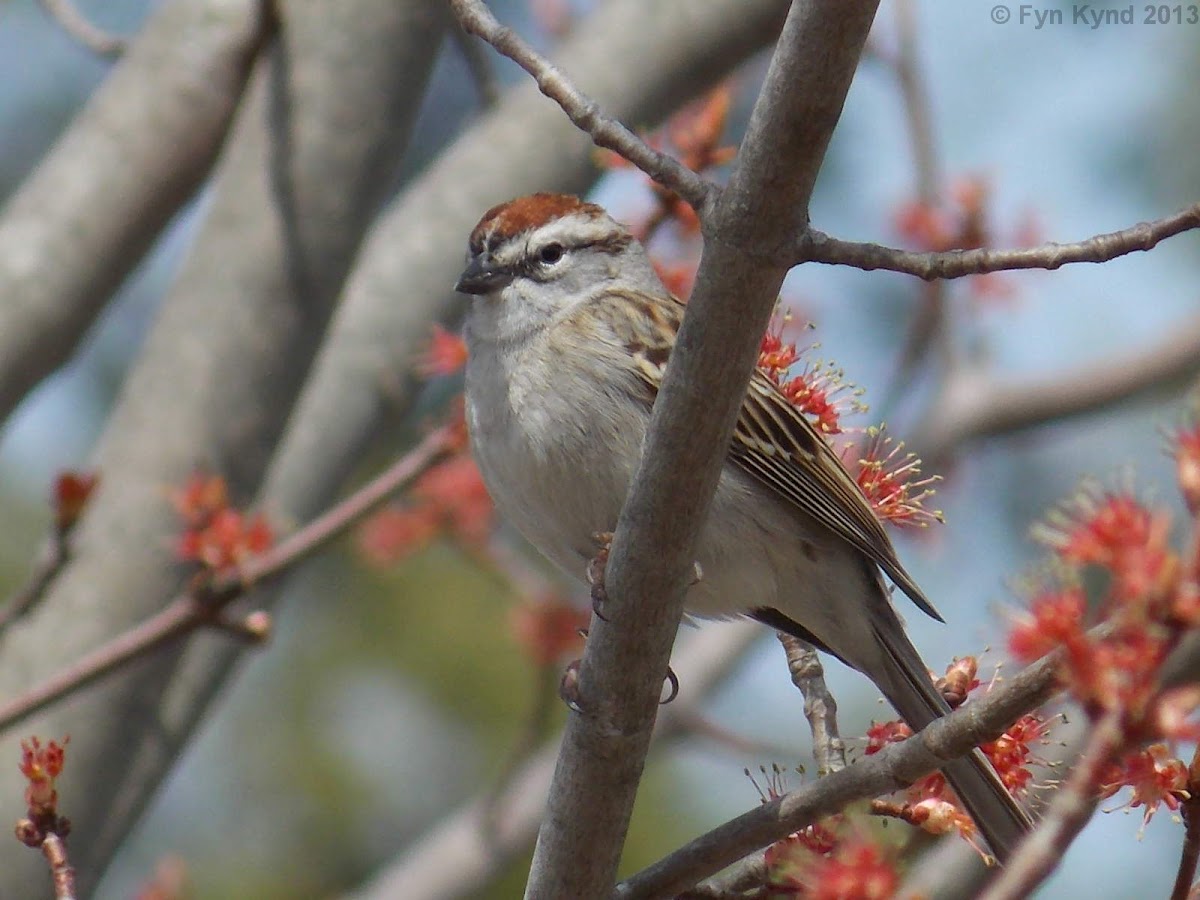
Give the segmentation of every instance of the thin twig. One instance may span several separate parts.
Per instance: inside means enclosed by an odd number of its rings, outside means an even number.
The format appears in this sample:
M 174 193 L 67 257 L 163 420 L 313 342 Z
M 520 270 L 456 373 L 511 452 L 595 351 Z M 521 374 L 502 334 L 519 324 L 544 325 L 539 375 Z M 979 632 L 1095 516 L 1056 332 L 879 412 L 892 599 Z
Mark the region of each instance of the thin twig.
M 299 530 L 229 574 L 218 575 L 202 594 L 184 593 L 171 600 L 165 608 L 0 708 L 0 732 L 55 702 L 152 651 L 213 623 L 223 608 L 252 587 L 287 570 L 315 553 L 331 540 L 346 531 L 393 494 L 442 458 L 458 439 L 456 426 L 445 426 L 434 431 L 385 472 Z
M 1200 862 L 1200 746 L 1194 753 L 1189 769 L 1188 798 L 1182 802 L 1180 810 L 1185 827 L 1185 837 L 1175 883 L 1171 895 L 1171 900 L 1187 900 L 1192 889 L 1198 862 Z
M 823 678 L 823 667 L 816 649 L 806 642 L 778 631 L 777 636 L 785 651 L 791 680 L 804 697 L 804 711 L 812 732 L 813 754 L 817 764 L 818 776 L 846 769 L 845 745 L 839 735 L 836 715 L 837 705 Z
M 42 598 L 51 584 L 70 558 L 68 537 L 61 530 L 56 528 L 45 542 L 27 580 L 21 585 L 0 610 L 0 632 L 30 612 Z
M 57 576 L 71 559 L 72 548 L 71 539 L 80 517 L 99 481 L 94 473 L 63 472 L 56 479 L 52 494 L 53 522 L 49 537 L 44 541 L 29 577 L 0 610 L 0 633 L 17 620 L 28 614 L 42 599 Z
M 1166 239 L 1200 227 L 1200 203 L 1196 203 L 1172 215 L 1110 233 L 1101 234 L 1073 243 L 1047 243 L 1036 247 L 1006 250 L 986 248 L 937 252 L 906 251 L 876 244 L 841 240 L 811 228 L 799 234 L 794 257 L 800 261 L 846 265 L 868 271 L 885 270 L 908 274 L 925 279 L 952 279 L 998 271 L 1028 269 L 1055 269 L 1070 263 L 1102 263 L 1136 251 L 1148 251 Z
M 119 56 L 127 49 L 128 41 L 121 37 L 110 34 L 87 19 L 73 4 L 70 0 L 40 0 L 41 5 L 66 33 L 86 48 L 100 56 L 111 57 Z
M 456 45 L 461 55 L 479 99 L 482 109 L 487 110 L 491 109 L 499 99 L 500 91 L 496 77 L 489 58 L 483 50 L 483 46 L 468 32 L 460 27 L 452 30 Z
M 781 743 L 747 736 L 741 732 L 721 725 L 709 717 L 702 714 L 689 715 L 684 724 L 694 739 L 706 741 L 712 744 L 715 748 L 738 756 L 781 757 L 790 755 L 794 748 Z
M 901 0 L 895 7 L 898 47 L 894 57 L 886 57 L 893 67 L 900 89 L 917 178 L 917 197 L 923 203 L 936 204 L 941 180 L 933 131 L 930 99 L 921 74 L 917 38 L 916 10 L 912 0 Z
M 1058 689 L 1057 672 L 1061 656 L 1056 652 L 1029 666 L 976 701 L 963 706 L 931 724 L 914 737 L 862 759 L 843 770 L 808 783 L 798 789 L 747 812 L 704 834 L 618 885 L 612 900 L 645 900 L 651 898 L 670 897 L 749 854 L 856 801 L 889 793 L 905 786 L 971 751 L 975 746 L 999 736 L 1013 721 L 1047 701 Z
M 1200 370 L 1200 315 L 1175 323 L 1166 338 L 1121 357 L 1110 357 L 1074 370 L 1031 379 L 1001 381 L 990 376 L 962 370 L 946 385 L 936 403 L 931 405 L 928 418 L 914 431 L 922 436 L 921 453 L 930 464 L 961 448 L 969 440 L 1008 434 L 1109 407 L 1149 389 L 1186 377 Z
M 70 863 L 63 838 L 54 832 L 46 835 L 41 845 L 41 850 L 49 865 L 54 891 L 55 900 L 75 900 L 76 894 L 74 869 Z
M 668 155 L 657 151 L 620 122 L 604 115 L 596 102 L 584 94 L 555 66 L 539 54 L 514 32 L 500 23 L 480 0 L 449 0 L 451 8 L 464 31 L 482 38 L 533 76 L 541 91 L 559 105 L 575 125 L 587 133 L 598 146 L 614 151 L 689 203 L 703 220 L 711 200 L 720 192 L 715 186 Z
M 764 854 L 760 852 L 746 857 L 729 870 L 721 875 L 705 881 L 677 895 L 677 900 L 741 900 L 755 900 L 771 896 L 767 887 L 768 872 Z
M 1123 745 L 1124 737 L 1119 713 L 1109 713 L 1097 723 L 1080 758 L 1037 827 L 1020 846 L 999 877 L 982 895 L 982 900 L 1018 900 L 1029 896 L 1057 866 L 1070 845 L 1090 819 L 1097 804 L 1097 787 L 1106 767 Z
M 925 208 L 935 208 L 939 202 L 939 190 L 943 179 L 937 155 L 933 131 L 930 98 L 921 72 L 917 38 L 916 10 L 913 0 L 901 0 L 895 6 L 897 37 L 897 47 L 895 55 L 880 55 L 891 65 L 901 95 L 916 175 L 916 200 Z M 922 362 L 929 360 L 928 348 L 935 342 L 946 358 L 952 353 L 947 328 L 946 290 L 943 282 L 934 280 L 923 285 L 921 304 L 908 328 L 897 359 L 895 375 L 889 380 L 888 395 L 883 404 L 883 410 L 890 409 L 896 400 L 903 395 Z

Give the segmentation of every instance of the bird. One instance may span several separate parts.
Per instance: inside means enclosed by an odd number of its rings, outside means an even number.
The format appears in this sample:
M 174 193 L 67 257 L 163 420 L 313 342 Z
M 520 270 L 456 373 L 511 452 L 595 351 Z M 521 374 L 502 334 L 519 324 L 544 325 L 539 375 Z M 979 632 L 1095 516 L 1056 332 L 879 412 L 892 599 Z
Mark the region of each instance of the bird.
M 472 453 L 498 510 L 537 549 L 572 577 L 582 577 L 597 551 L 596 534 L 613 531 L 640 460 L 648 422 L 686 307 L 665 288 L 642 244 L 600 206 L 568 194 L 536 193 L 493 206 L 469 234 L 466 262 L 455 289 L 472 297 L 465 321 L 465 414 Z M 825 438 L 764 373 L 756 370 L 748 384 L 716 491 L 695 550 L 699 578 L 685 593 L 685 610 L 698 618 L 748 617 L 815 645 L 868 677 L 915 732 L 950 711 L 892 604 L 885 576 L 924 613 L 943 619 L 904 567 L 870 504 Z M 942 769 L 998 861 L 1005 861 L 1032 824 L 979 749 L 948 764 Z

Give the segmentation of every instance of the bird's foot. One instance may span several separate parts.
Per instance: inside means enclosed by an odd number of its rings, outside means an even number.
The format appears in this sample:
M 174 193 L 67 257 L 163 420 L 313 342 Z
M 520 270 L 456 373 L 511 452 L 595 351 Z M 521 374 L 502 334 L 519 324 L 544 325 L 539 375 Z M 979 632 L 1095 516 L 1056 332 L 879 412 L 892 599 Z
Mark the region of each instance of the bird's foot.
M 588 563 L 586 571 L 586 576 L 590 589 L 592 610 L 596 617 L 605 622 L 609 621 L 602 611 L 608 599 L 607 590 L 605 586 L 605 573 L 611 548 L 613 532 L 597 532 L 592 536 L 599 546 L 597 552 Z
M 559 683 L 559 695 L 568 708 L 577 713 L 584 713 L 585 709 L 582 701 L 580 682 L 581 659 L 574 659 L 565 668 Z M 660 700 L 660 705 L 665 705 L 673 701 L 678 696 L 680 689 L 680 681 L 675 672 L 668 666 L 667 674 L 665 680 L 669 690 L 666 697 Z M 579 633 L 586 640 L 588 633 L 586 629 L 580 629 Z

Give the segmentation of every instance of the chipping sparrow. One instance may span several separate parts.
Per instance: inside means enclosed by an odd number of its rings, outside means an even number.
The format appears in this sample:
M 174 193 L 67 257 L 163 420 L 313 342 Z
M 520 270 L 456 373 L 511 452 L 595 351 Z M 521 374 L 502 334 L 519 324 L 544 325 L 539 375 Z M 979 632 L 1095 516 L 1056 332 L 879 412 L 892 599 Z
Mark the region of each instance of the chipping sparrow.
M 467 318 L 466 416 L 475 458 L 498 508 L 544 555 L 578 578 L 597 551 L 596 534 L 614 529 L 640 457 L 649 417 L 685 307 L 662 286 L 641 244 L 600 207 L 566 195 L 534 194 L 489 209 L 470 235 L 467 264 L 456 289 L 476 296 Z M 728 457 L 695 555 L 703 577 L 687 591 L 686 610 L 700 617 L 748 616 L 824 649 L 869 677 L 912 728 L 919 729 L 949 710 L 890 603 L 881 570 L 926 613 L 941 618 L 906 572 L 870 506 L 833 451 L 804 416 L 759 372 L 749 383 Z M 979 751 L 944 770 L 998 859 L 1005 859 L 1030 824 Z

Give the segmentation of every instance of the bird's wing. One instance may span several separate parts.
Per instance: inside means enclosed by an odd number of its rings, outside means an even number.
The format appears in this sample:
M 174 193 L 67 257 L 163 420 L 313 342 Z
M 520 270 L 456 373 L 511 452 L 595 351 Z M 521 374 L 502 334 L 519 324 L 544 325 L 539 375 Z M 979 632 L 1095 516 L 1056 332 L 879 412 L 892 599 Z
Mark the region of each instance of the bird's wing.
M 939 621 L 943 618 L 903 567 L 875 512 L 843 463 L 807 417 L 759 370 L 752 377 L 736 423 L 730 456 L 740 466 L 812 518 L 850 543 L 883 569 L 886 574 L 920 609 Z
M 754 371 L 737 419 L 729 456 L 740 467 L 804 513 L 848 542 L 879 566 L 920 609 L 941 622 L 942 617 L 900 563 L 891 542 L 871 506 L 841 460 L 811 422 L 761 371 Z M 610 291 L 601 296 L 592 310 L 630 350 L 635 358 L 637 376 L 649 402 L 654 402 L 685 307 L 678 300 L 625 291 Z M 644 315 L 629 316 L 627 303 L 640 307 Z M 620 304 L 603 302 L 620 297 Z

